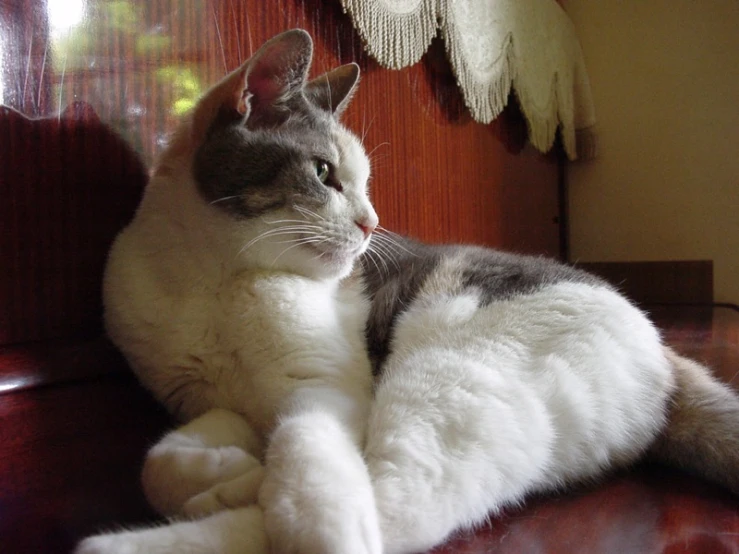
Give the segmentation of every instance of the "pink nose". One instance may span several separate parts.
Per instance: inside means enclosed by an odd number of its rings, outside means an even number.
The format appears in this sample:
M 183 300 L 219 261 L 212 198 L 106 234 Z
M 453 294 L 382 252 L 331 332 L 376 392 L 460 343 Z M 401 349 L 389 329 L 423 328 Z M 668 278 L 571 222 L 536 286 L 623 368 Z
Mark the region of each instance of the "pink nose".
M 376 223 L 368 220 L 362 221 L 355 221 L 356 224 L 363 233 L 364 233 L 365 237 L 369 237 L 376 227 Z

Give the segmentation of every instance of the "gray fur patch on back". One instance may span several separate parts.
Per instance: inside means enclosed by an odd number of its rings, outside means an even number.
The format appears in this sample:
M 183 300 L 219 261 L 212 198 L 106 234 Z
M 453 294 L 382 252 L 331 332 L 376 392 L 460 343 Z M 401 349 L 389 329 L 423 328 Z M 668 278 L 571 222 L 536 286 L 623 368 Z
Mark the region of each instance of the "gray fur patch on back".
M 585 283 L 593 285 L 606 286 L 604 282 L 591 274 L 548 258 L 519 255 L 476 247 L 466 247 L 463 252 L 462 262 L 460 266 L 464 290 L 474 288 L 480 292 L 481 306 L 486 306 L 495 301 L 508 299 L 515 296 L 533 293 L 548 285 L 563 282 Z
M 389 353 L 392 331 L 397 317 L 410 306 L 430 274 L 435 270 L 441 259 L 443 253 L 437 248 L 399 238 L 406 250 L 398 250 L 394 257 L 395 263 L 379 264 L 372 260 L 373 253 L 365 253 L 360 260 L 366 289 L 372 301 L 370 314 L 367 325 L 367 338 L 369 354 L 373 365 L 373 372 L 377 374 L 382 363 Z M 378 240 L 373 236 L 372 241 Z
M 481 307 L 517 296 L 531 294 L 549 285 L 564 282 L 588 283 L 594 286 L 608 286 L 604 281 L 583 271 L 551 259 L 513 254 L 475 246 L 427 245 L 395 237 L 402 247 L 395 249 L 394 261 L 381 264 L 371 261 L 371 254 L 365 254 L 362 263 L 365 285 L 373 303 L 367 327 L 368 346 L 375 374 L 379 373 L 382 363 L 391 352 L 394 326 L 399 316 L 418 300 L 433 302 L 435 298 L 461 294 L 474 290 L 479 298 Z

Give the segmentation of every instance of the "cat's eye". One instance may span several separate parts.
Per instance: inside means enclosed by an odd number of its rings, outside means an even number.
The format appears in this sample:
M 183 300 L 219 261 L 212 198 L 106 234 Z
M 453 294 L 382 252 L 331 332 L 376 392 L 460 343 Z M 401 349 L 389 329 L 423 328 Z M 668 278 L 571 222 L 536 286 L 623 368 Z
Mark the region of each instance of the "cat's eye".
M 322 183 L 326 184 L 330 176 L 330 168 L 328 162 L 318 160 L 315 164 L 315 168 L 316 174 L 318 178 Z
M 338 192 L 342 192 L 343 188 L 340 182 L 334 177 L 331 165 L 327 162 L 318 159 L 315 163 L 315 169 L 317 178 L 325 185 L 338 191 Z

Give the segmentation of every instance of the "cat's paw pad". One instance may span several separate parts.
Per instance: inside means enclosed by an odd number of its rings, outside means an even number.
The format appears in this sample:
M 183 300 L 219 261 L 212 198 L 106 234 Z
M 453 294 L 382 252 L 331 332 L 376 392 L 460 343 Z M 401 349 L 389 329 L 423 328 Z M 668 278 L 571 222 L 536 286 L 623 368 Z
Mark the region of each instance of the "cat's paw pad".
M 260 487 L 264 478 L 264 468 L 260 465 L 229 481 L 218 483 L 209 489 L 190 498 L 183 506 L 182 514 L 192 517 L 198 517 L 214 513 L 221 510 L 247 506 L 256 503 Z
M 237 446 L 213 447 L 183 444 L 170 444 L 158 446 L 151 450 L 147 456 L 142 473 L 142 484 L 147 498 L 154 508 L 164 515 L 190 514 L 184 510 L 185 503 L 194 497 L 207 492 L 222 483 L 228 483 L 261 468 L 259 460 Z

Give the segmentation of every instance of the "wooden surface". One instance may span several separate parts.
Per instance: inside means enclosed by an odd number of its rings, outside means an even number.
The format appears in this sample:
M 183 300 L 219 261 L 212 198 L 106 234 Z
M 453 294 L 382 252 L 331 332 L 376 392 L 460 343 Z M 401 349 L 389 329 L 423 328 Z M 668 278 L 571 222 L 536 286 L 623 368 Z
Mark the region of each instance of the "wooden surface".
M 709 260 L 671 260 L 667 261 L 586 262 L 577 264 L 579 267 L 602 277 L 611 283 L 627 296 L 639 304 L 683 304 L 710 305 L 713 301 L 713 263 Z
M 137 477 L 145 450 L 171 424 L 165 414 L 138 386 L 114 352 L 96 345 L 86 359 L 90 367 L 86 378 L 0 394 L 0 532 L 3 553 L 67 553 L 78 539 L 101 529 L 156 521 L 141 495 Z M 433 552 L 440 554 L 526 554 L 530 553 L 645 554 L 725 554 L 739 552 L 739 499 L 711 484 L 666 467 L 644 464 L 605 478 L 599 483 L 555 496 L 528 499 L 525 506 L 495 517 L 475 532 L 463 533 Z M 652 310 L 668 341 L 682 351 L 710 363 L 724 380 L 739 385 L 739 311 L 722 307 L 708 312 L 694 308 L 662 307 Z M 34 362 L 30 353 L 7 348 L 0 350 L 0 365 L 18 366 L 20 360 L 30 370 Z
M 145 502 L 138 479 L 144 453 L 169 424 L 166 416 L 128 374 L 116 375 L 0 394 L 0 551 L 9 554 L 68 553 L 82 537 L 94 531 L 153 519 L 154 515 Z M 0 366 L 8 361 L 0 351 Z M 104 364 L 107 360 L 103 357 L 97 363 Z

